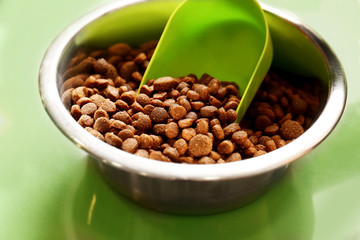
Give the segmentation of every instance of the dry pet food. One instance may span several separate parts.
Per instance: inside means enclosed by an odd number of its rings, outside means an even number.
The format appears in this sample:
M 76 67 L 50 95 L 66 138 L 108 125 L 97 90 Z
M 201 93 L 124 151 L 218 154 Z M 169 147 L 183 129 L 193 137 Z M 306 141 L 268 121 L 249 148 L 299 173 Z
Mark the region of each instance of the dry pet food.
M 101 140 L 117 148 L 139 156 L 167 162 L 205 164 L 232 162 L 255 157 L 276 150 L 300 136 L 306 129 L 310 127 L 320 108 L 321 87 L 303 80 L 299 81 L 302 85 L 292 84 L 288 79 L 295 78 L 279 71 L 270 70 L 241 124 L 236 123 L 236 109 L 241 99 L 237 84 L 223 82 L 207 74 L 196 76 L 192 74 L 181 77 L 167 76 L 149 80 L 147 84 L 138 88 L 157 43 L 153 41 L 144 44 L 135 49 L 124 43 L 115 44 L 107 49 L 93 51 L 83 50 L 76 54 L 69 62 L 63 75 L 64 81 L 61 91 L 61 99 L 76 121 L 91 134 Z

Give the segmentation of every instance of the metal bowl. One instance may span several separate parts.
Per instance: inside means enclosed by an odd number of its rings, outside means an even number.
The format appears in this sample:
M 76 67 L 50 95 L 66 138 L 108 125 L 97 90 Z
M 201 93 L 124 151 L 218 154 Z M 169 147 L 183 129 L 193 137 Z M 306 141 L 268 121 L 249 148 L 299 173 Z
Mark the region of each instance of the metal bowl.
M 236 162 L 212 165 L 190 165 L 164 162 L 142 158 L 117 149 L 94 137 L 80 126 L 73 118 L 63 104 L 59 94 L 62 83 L 61 74 L 66 63 L 77 48 L 84 46 L 102 47 L 121 41 L 136 44 L 159 38 L 169 16 L 180 1 L 162 1 L 121 0 L 102 6 L 74 22 L 59 35 L 50 46 L 43 59 L 39 76 L 39 87 L 44 107 L 58 128 L 72 141 L 91 155 L 104 178 L 118 191 L 138 203 L 159 211 L 183 214 L 207 214 L 229 210 L 244 205 L 257 198 L 274 184 L 283 174 L 290 163 L 300 158 L 322 142 L 335 127 L 341 116 L 345 106 L 347 92 L 345 76 L 340 64 L 332 50 L 317 34 L 295 17 L 281 12 L 268 6 L 262 5 L 266 13 L 274 46 L 274 56 L 273 65 L 292 72 L 321 79 L 327 95 L 324 99 L 324 107 L 315 122 L 303 135 L 280 149 L 252 159 Z

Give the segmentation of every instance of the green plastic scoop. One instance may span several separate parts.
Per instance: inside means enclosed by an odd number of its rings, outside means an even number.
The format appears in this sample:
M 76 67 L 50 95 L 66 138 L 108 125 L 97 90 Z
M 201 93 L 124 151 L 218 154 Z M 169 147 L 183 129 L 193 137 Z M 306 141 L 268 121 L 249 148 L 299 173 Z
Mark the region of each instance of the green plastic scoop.
M 266 20 L 262 8 L 255 0 L 185 0 L 178 6 L 169 19 L 160 39 L 157 47 L 142 80 L 141 85 L 146 84 L 147 80 L 167 76 L 178 77 L 193 73 L 200 76 L 205 72 L 222 81 L 238 83 L 242 99 L 237 109 L 237 123 L 241 120 L 253 98 L 257 90 L 270 67 L 272 59 L 272 45 Z

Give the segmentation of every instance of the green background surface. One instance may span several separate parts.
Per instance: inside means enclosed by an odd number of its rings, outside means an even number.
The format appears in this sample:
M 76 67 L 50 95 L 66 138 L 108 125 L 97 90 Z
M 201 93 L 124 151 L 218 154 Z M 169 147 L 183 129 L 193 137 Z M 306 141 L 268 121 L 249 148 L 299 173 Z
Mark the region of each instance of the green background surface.
M 108 187 L 94 169 L 87 155 L 68 140 L 53 124 L 43 108 L 39 97 L 37 77 L 42 57 L 50 43 L 61 30 L 83 14 L 109 1 L 105 0 L 58 0 L 54 1 L 36 0 L 0 0 L 0 209 L 0 239 L 20 240 L 45 239 L 328 239 L 360 239 L 360 102 L 359 86 L 360 82 L 360 0 L 264 0 L 263 3 L 294 13 L 321 35 L 330 44 L 342 63 L 348 80 L 349 91 L 348 100 L 344 115 L 334 132 L 318 147 L 305 157 L 291 165 L 285 176 L 273 189 L 251 204 L 233 211 L 215 215 L 195 217 L 162 214 L 139 206 L 118 195 Z

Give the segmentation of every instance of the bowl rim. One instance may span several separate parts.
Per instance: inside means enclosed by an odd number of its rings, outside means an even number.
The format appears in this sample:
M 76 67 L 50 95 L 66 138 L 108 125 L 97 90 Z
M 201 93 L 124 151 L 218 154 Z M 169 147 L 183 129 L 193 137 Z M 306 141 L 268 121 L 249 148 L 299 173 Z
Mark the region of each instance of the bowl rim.
M 267 172 L 283 167 L 308 153 L 325 139 L 336 126 L 342 115 L 345 107 L 347 95 L 347 87 L 345 74 L 338 59 L 325 41 L 315 32 L 293 15 L 279 10 L 264 4 L 260 4 L 264 10 L 292 24 L 309 37 L 312 42 L 322 52 L 329 67 L 331 80 L 328 97 L 323 110 L 314 123 L 306 132 L 292 142 L 272 152 L 247 160 L 222 164 L 199 165 L 171 163 L 139 157 L 116 148 L 94 137 L 78 124 L 69 113 L 61 101 L 57 84 L 58 75 L 57 70 L 64 51 L 76 34 L 89 23 L 98 19 L 105 15 L 130 5 L 145 2 L 145 0 L 118 0 L 104 5 L 88 13 L 71 24 L 60 33 L 51 44 L 44 55 L 39 72 L 39 89 L 42 102 L 47 113 L 58 128 L 71 140 L 78 146 L 100 161 L 104 163 L 119 169 L 144 176 L 172 180 L 203 181 L 226 180 L 253 176 Z

